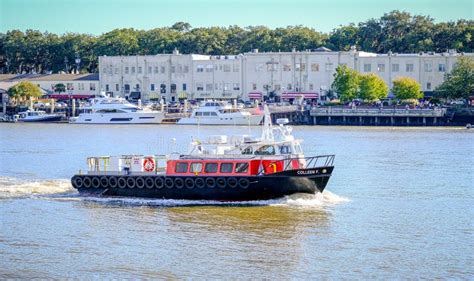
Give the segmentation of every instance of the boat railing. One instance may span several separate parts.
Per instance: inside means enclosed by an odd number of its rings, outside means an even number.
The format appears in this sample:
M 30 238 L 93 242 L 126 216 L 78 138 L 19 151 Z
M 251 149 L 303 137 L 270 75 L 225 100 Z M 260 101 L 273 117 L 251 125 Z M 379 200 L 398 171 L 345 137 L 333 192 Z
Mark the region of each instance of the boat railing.
M 280 172 L 292 170 L 308 169 L 312 169 L 320 167 L 324 167 L 333 166 L 335 155 L 317 155 L 319 156 L 305 157 L 295 157 L 277 160 L 271 162 L 264 166 L 259 169 L 259 174 L 266 173 L 269 171 Z M 281 166 L 281 169 L 276 168 Z

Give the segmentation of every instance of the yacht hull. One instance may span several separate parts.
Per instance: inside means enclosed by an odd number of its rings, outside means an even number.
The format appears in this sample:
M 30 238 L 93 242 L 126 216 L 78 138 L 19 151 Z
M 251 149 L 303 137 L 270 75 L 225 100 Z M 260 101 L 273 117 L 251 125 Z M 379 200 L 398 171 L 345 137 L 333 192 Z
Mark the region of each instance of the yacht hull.
M 247 117 L 243 116 L 224 117 L 220 116 L 216 117 L 189 118 L 182 118 L 176 123 L 179 125 L 237 125 L 245 125 L 245 126 L 249 125 L 256 126 L 261 124 L 263 119 L 263 115 L 252 115 Z
M 86 114 L 80 114 L 77 118 L 72 120 L 70 123 L 81 124 L 159 124 L 164 118 L 164 114 L 160 112 L 152 112 L 148 113 L 112 113 L 102 114 L 98 113 Z
M 38 118 L 34 118 L 18 119 L 19 122 L 54 122 L 61 121 L 62 117 L 63 116 L 57 115 L 59 116 L 46 116 Z

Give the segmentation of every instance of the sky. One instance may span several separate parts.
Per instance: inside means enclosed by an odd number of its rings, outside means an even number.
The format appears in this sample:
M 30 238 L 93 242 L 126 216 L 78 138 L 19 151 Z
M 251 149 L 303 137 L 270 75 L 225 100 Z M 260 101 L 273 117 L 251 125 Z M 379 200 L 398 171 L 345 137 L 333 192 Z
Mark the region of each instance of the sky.
M 435 22 L 454 21 L 460 19 L 474 19 L 474 0 L 285 0 L 167 0 L 0 0 L 0 32 L 16 29 L 23 30 L 32 29 L 59 34 L 74 32 L 98 35 L 116 28 L 134 28 L 147 30 L 158 27 L 169 26 L 176 22 L 182 21 L 190 23 L 192 27 L 222 26 L 237 25 L 243 27 L 254 25 L 264 25 L 272 28 L 293 25 L 302 25 L 314 28 L 319 31 L 329 32 L 341 25 L 360 22 L 372 18 L 378 18 L 389 11 L 397 9 L 416 14 L 427 15 L 435 19 Z

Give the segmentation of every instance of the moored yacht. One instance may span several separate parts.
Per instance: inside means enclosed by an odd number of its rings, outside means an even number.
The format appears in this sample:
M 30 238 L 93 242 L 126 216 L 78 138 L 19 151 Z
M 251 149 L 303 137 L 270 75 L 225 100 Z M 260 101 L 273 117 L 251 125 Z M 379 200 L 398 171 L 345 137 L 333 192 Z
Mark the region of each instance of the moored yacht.
M 260 125 L 263 119 L 263 114 L 253 114 L 250 112 L 234 107 L 231 105 L 223 102 L 211 101 L 204 101 L 198 108 L 194 109 L 189 117 L 182 118 L 176 123 L 182 125 L 252 125 Z
M 50 122 L 59 121 L 62 119 L 63 115 L 57 114 L 48 114 L 44 111 L 40 111 L 26 110 L 28 111 L 21 112 L 15 117 L 16 121 L 23 122 Z
M 164 112 L 145 109 L 130 103 L 125 98 L 99 97 L 91 100 L 89 104 L 81 108 L 82 113 L 80 113 L 78 117 L 74 117 L 70 118 L 70 123 L 85 124 L 160 124 L 164 117 Z

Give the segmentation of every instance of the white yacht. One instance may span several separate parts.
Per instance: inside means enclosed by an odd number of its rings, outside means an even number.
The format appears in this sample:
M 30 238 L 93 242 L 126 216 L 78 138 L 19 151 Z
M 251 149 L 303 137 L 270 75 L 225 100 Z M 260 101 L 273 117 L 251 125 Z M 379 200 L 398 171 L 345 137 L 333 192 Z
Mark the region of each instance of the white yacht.
M 164 113 L 160 111 L 155 111 L 139 107 L 130 103 L 125 99 L 120 97 L 116 98 L 108 97 L 93 98 L 88 105 L 81 107 L 82 113 L 80 113 L 78 117 L 74 117 L 70 118 L 70 123 L 87 124 L 160 124 L 164 117 Z
M 201 104 L 198 108 L 194 109 L 189 117 L 182 118 L 176 123 L 182 125 L 253 125 L 257 125 L 261 124 L 264 114 L 253 114 L 249 111 L 245 111 L 239 108 L 235 108 L 231 105 L 223 102 L 207 101 Z
M 59 114 L 48 114 L 44 111 L 40 111 L 26 110 L 28 111 L 21 112 L 17 115 L 15 116 L 15 120 L 21 122 L 50 122 L 59 121 L 61 120 L 63 116 Z

